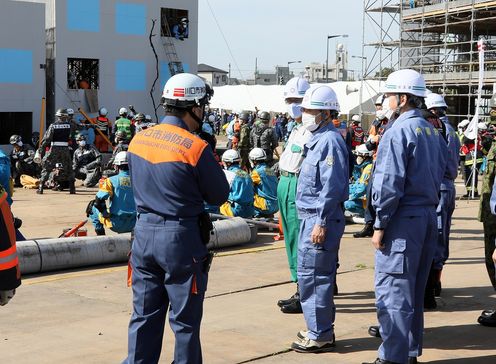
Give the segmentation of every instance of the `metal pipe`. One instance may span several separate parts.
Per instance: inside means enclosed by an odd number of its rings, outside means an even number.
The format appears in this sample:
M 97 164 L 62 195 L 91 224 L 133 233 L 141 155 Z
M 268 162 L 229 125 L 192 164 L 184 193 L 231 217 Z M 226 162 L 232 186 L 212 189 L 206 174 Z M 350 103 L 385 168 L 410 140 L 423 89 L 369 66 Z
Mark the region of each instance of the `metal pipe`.
M 274 229 L 278 230 L 279 229 L 279 225 L 275 223 L 266 222 L 252 219 L 245 218 L 241 218 L 246 222 L 252 224 Z M 231 217 L 223 215 L 218 214 L 210 213 L 210 216 L 215 219 L 220 219 L 224 220 L 229 219 L 233 219 L 233 217 Z
M 127 262 L 129 253 L 131 249 L 131 233 L 110 236 L 78 237 L 17 241 L 17 250 L 21 274 L 30 274 L 104 264 L 109 264 Z M 239 245 L 256 242 L 257 234 L 257 226 L 251 226 L 241 218 L 232 218 L 232 219 L 213 222 L 214 229 L 211 234 L 208 248 L 213 249 Z

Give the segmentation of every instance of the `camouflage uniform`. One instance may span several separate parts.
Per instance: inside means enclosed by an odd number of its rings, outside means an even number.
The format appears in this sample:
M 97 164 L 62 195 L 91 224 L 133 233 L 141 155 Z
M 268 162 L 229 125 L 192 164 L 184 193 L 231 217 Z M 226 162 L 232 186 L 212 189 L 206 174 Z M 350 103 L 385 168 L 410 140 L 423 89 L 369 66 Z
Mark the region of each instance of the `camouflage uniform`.
M 71 185 L 73 185 L 75 179 L 74 172 L 72 169 L 72 163 L 70 151 L 68 143 L 71 135 L 75 130 L 75 125 L 67 121 L 59 121 L 52 123 L 46 132 L 40 145 L 40 152 L 43 153 L 47 147 L 50 147 L 49 151 L 44 155 L 42 162 L 42 170 L 40 180 L 40 188 L 42 191 L 42 186 L 48 179 L 51 172 L 55 167 L 56 163 L 62 163 L 62 168 L 58 175 L 57 180 L 61 182 L 66 180 Z
M 271 167 L 273 163 L 273 154 L 274 150 L 278 145 L 277 137 L 272 128 L 265 124 L 260 122 L 253 125 L 253 129 L 250 136 L 251 138 L 251 143 L 252 147 L 257 148 L 262 148 L 265 152 L 267 157 L 266 162 Z
M 486 173 L 483 180 L 482 191 L 480 200 L 479 219 L 483 224 L 484 230 L 485 258 L 485 262 L 489 277 L 494 288 L 496 290 L 495 268 L 492 256 L 495 247 L 496 231 L 496 216 L 491 213 L 490 202 L 492 187 L 495 179 L 496 171 L 496 139 L 492 144 L 487 156 L 487 166 Z M 496 116 L 491 116 L 491 124 L 496 124 Z
M 76 178 L 84 180 L 83 185 L 87 187 L 91 187 L 95 186 L 98 182 L 101 176 L 102 157 L 100 153 L 94 146 L 90 145 L 86 145 L 83 147 L 78 147 L 74 153 L 73 160 L 73 168 L 75 172 Z
M 241 159 L 240 164 L 241 168 L 245 169 L 247 171 L 251 169 L 248 156 L 250 151 L 250 128 L 245 122 L 241 127 L 239 140 L 238 147 Z

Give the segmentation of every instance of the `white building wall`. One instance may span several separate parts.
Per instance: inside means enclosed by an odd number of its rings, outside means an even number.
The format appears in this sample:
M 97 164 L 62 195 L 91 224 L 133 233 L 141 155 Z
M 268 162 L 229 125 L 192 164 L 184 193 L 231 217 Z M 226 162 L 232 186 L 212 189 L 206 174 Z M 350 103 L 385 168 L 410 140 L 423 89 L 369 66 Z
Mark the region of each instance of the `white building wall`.
M 41 108 L 41 101 L 45 91 L 44 70 L 40 68 L 40 64 L 45 64 L 45 6 L 41 4 L 24 3 L 12 1 L 2 0 L 0 15 L 0 66 L 0 112 L 32 112 L 32 124 L 25 129 L 19 128 L 19 134 L 23 134 L 25 141 L 32 131 L 38 131 Z M 6 125 L 2 126 L 2 122 L 0 118 L 1 144 L 5 143 L 11 130 L 7 130 Z

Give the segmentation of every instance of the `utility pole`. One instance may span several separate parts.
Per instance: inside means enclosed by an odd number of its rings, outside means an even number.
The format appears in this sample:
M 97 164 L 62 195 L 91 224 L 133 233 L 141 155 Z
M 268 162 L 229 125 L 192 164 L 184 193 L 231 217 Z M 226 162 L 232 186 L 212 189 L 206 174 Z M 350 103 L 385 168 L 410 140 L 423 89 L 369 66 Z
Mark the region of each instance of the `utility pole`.
M 228 81 L 228 85 L 230 85 L 231 75 L 231 65 L 229 62 L 229 66 Z
M 254 82 L 255 86 L 257 83 L 257 72 L 258 74 L 257 69 L 257 58 L 255 58 L 255 67 Z

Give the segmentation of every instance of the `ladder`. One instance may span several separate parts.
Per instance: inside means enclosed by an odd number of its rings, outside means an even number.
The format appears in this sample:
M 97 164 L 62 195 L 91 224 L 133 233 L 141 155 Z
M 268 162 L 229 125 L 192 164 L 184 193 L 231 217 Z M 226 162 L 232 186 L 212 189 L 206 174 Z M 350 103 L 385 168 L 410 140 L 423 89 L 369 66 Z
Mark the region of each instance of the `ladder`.
M 164 15 L 162 18 L 162 23 L 165 27 L 164 32 L 165 33 L 162 37 L 162 42 L 168 62 L 169 71 L 171 76 L 180 73 L 184 73 L 183 63 L 180 60 L 177 54 L 176 48 L 174 44 L 175 39 L 172 35 L 170 31 L 170 27 L 167 20 L 167 17 Z

